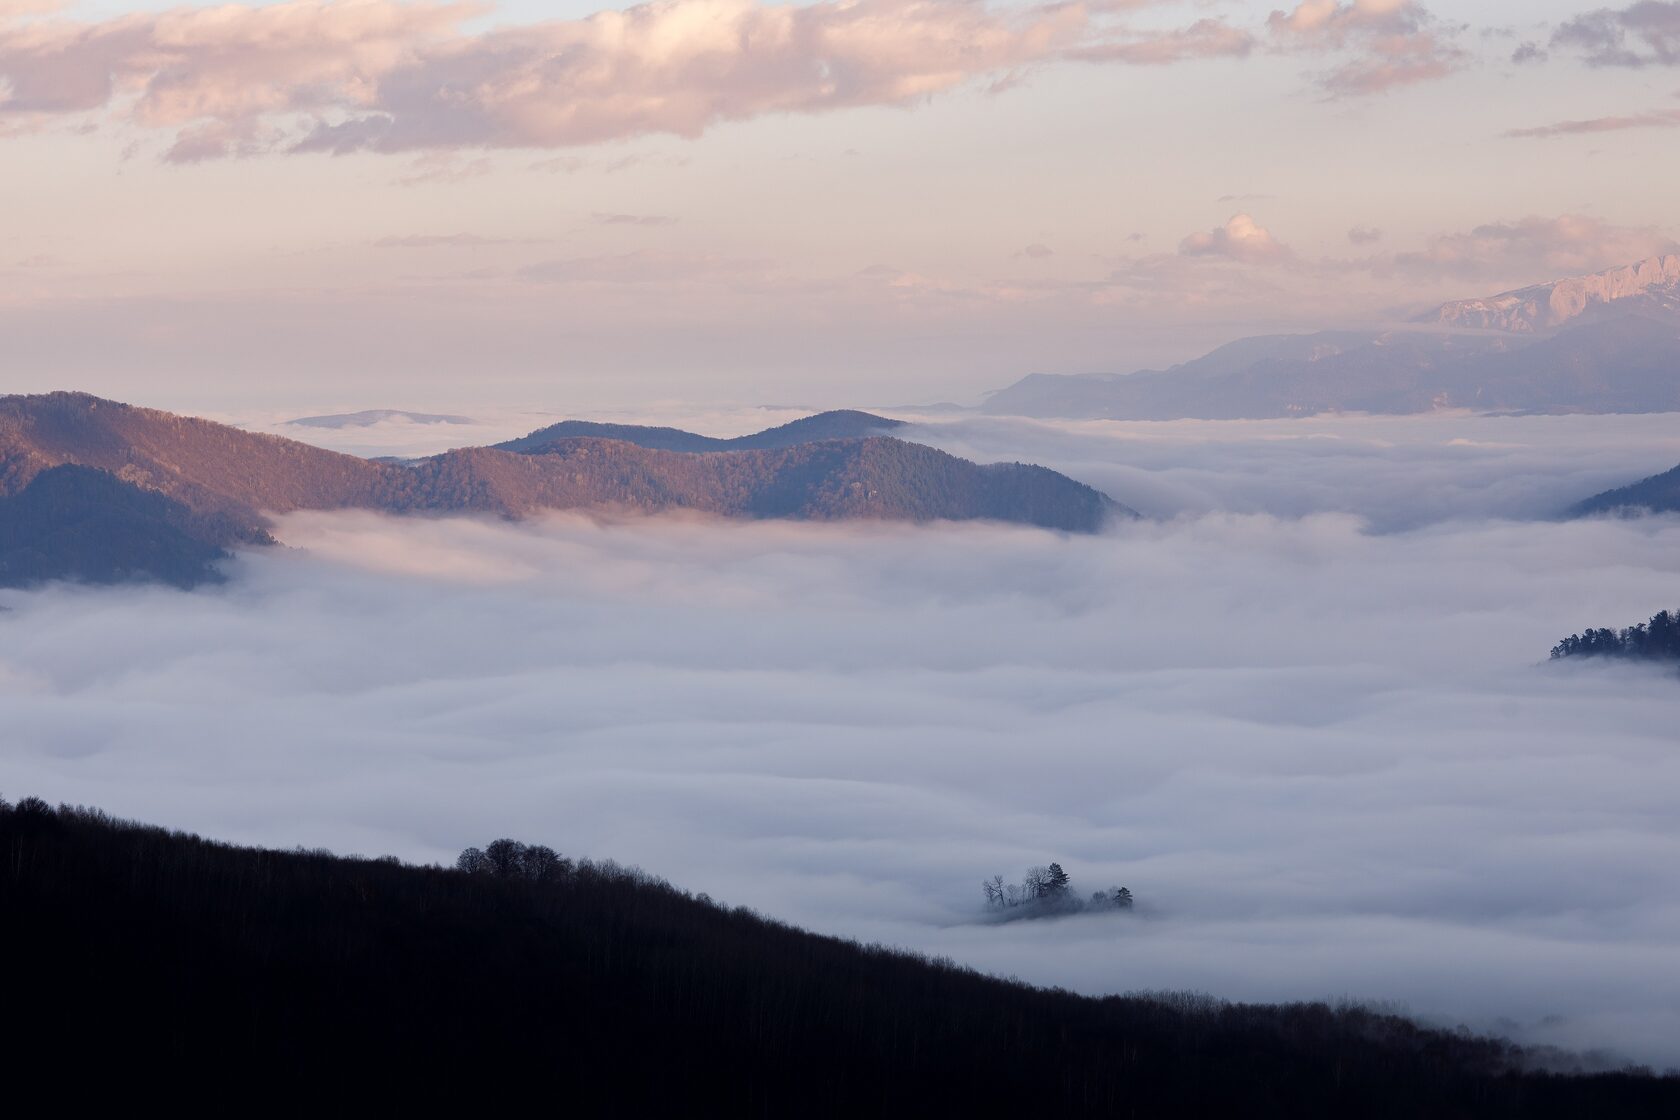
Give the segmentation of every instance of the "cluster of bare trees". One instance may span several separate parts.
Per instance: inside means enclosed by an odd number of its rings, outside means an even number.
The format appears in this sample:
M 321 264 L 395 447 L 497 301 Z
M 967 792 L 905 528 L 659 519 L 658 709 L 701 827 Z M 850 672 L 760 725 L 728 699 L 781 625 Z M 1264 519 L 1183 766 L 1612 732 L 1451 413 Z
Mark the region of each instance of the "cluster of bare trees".
M 1132 909 L 1134 902 L 1131 890 L 1121 886 L 1093 892 L 1086 900 L 1074 889 L 1069 876 L 1058 862 L 1029 868 L 1020 884 L 1006 883 L 1000 874 L 982 882 L 988 910 L 1008 919 L 1044 917 L 1096 911 L 1119 911 Z
M 552 882 L 564 879 L 574 871 L 573 863 L 545 845 L 532 845 L 509 839 L 498 839 L 485 848 L 469 847 L 463 850 L 457 860 L 456 869 L 465 873 L 509 879 L 522 879 L 537 882 Z

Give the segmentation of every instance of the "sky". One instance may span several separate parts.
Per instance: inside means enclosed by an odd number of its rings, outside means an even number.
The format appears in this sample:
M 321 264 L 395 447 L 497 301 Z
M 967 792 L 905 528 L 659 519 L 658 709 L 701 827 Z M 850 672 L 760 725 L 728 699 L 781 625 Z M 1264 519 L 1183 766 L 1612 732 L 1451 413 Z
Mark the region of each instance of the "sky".
M 1384 1001 L 1435 1023 L 1680 1067 L 1680 830 L 1675 825 L 1674 668 L 1546 661 L 1552 643 L 1587 626 L 1629 624 L 1670 606 L 1680 569 L 1680 518 L 1557 520 L 1550 515 L 1598 489 L 1680 460 L 1680 436 L 1664 417 L 1433 417 L 1276 422 L 1068 423 L 968 420 L 911 433 L 957 449 L 1008 446 L 1023 457 L 1073 467 L 1155 518 L 1092 536 L 1001 525 L 832 524 L 555 515 L 519 522 L 309 512 L 280 520 L 281 548 L 242 553 L 219 589 L 49 587 L 0 595 L 0 702 L 6 725 L 0 795 L 78 803 L 231 841 L 439 861 L 503 835 L 641 866 L 680 885 L 814 929 L 938 953 L 992 972 L 1094 992 L 1195 988 L 1231 999 Z M 986 925 L 980 881 L 1057 860 L 1085 892 L 1125 884 L 1138 898 L 1134 916 Z
M 679 0 L 598 10 L 587 4 L 284 0 L 280 3 L 179 6 L 0 0 L 0 325 L 7 391 L 73 388 L 177 410 L 538 407 L 573 413 L 659 402 L 820 406 L 970 402 L 1031 372 L 1121 371 L 1170 364 L 1243 334 L 1390 324 L 1435 302 L 1628 263 L 1675 247 L 1671 196 L 1680 113 L 1680 2 L 1604 6 L 1560 0 L 1305 0 L 1299 4 L 1129 0 L 1065 3 L 890 0 L 782 5 L 740 0 Z

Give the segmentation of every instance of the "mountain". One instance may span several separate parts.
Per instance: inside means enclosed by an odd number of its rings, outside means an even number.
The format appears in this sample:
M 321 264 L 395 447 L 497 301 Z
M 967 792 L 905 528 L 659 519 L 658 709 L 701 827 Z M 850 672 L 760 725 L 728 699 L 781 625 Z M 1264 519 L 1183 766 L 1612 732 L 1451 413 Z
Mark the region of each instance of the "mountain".
M 233 846 L 27 798 L 0 808 L 0 892 L 8 957 L 6 1063 L 43 1084 L 73 1085 L 82 1106 L 166 1099 L 174 1111 L 307 1113 L 369 1101 L 376 1115 L 409 1110 L 496 1114 L 550 1107 L 578 1116 L 880 1117 L 1417 1118 L 1657 1117 L 1680 1113 L 1680 1080 L 1634 1071 L 1569 1076 L 1536 1071 L 1571 1059 L 1348 1004 L 1235 1005 L 1191 994 L 1091 998 L 989 977 L 948 962 L 806 932 L 612 864 L 570 860 L 546 847 L 504 840 L 464 853 L 456 868 Z
M 1620 512 L 1649 512 L 1662 513 L 1680 510 L 1680 465 L 1667 471 L 1621 487 L 1606 491 L 1582 501 L 1568 511 L 1569 516 L 1587 516 L 1598 514 Z
M 615 424 L 573 420 L 563 421 L 514 440 L 495 445 L 497 449 L 525 453 L 545 451 L 549 445 L 560 440 L 582 437 L 615 439 L 650 449 L 685 452 L 780 449 L 820 440 L 855 439 L 884 434 L 906 426 L 904 422 L 854 410 L 836 410 L 817 414 L 747 436 L 725 439 L 708 437 L 673 428 Z
M 982 407 L 988 414 L 1149 420 L 1275 418 L 1345 411 L 1404 415 L 1453 407 L 1488 412 L 1680 412 L 1680 257 L 1669 255 L 1615 270 L 1490 297 L 1442 305 L 1413 328 L 1375 332 L 1330 332 L 1245 338 L 1168 370 L 1128 374 L 1032 375 L 989 397 Z
M 828 438 L 831 432 L 860 430 L 878 420 L 861 413 L 823 414 L 747 438 L 759 445 L 698 453 L 657 449 L 619 439 L 538 433 L 519 442 L 527 451 L 469 447 L 410 462 L 364 460 L 281 438 L 72 393 L 0 397 L 0 549 L 10 558 L 5 579 L 15 583 L 62 577 L 109 581 L 148 571 L 174 582 L 190 584 L 194 552 L 179 538 L 186 537 L 209 559 L 230 545 L 271 543 L 269 515 L 304 509 L 372 509 L 393 512 L 479 512 L 519 518 L 547 509 L 602 508 L 653 513 L 679 509 L 747 518 L 934 520 L 990 519 L 1076 532 L 1097 531 L 1110 517 L 1136 515 L 1094 489 L 1042 467 L 1020 464 L 979 465 L 931 448 L 883 436 Z M 92 553 L 102 519 L 113 529 L 100 555 Z M 50 473 L 66 466 L 79 468 L 67 476 Z
M 426 425 L 440 424 L 453 425 L 468 425 L 475 422 L 470 418 L 456 415 L 432 414 L 386 409 L 376 409 L 340 414 L 333 414 L 303 417 L 286 421 L 286 425 L 328 429 L 342 429 L 368 427 L 393 420 Z
M 886 437 L 814 441 L 781 448 L 696 453 L 658 450 L 614 439 L 572 437 L 546 441 L 538 452 L 512 453 L 491 448 L 465 449 L 420 461 L 409 469 L 410 490 L 392 499 L 393 508 L 482 510 L 517 517 L 548 509 L 608 506 L 650 512 L 681 508 L 731 516 L 816 520 L 1004 520 L 1069 531 L 1096 531 L 1110 516 L 1135 516 L 1099 492 L 1045 468 L 1022 464 L 979 465 L 931 448 Z
M 1663 255 L 1639 263 L 1586 276 L 1564 279 L 1507 292 L 1492 297 L 1449 302 L 1417 320 L 1446 326 L 1534 334 L 1552 330 L 1583 316 L 1603 312 L 1613 302 L 1621 312 L 1654 311 L 1668 315 L 1680 305 L 1680 255 Z

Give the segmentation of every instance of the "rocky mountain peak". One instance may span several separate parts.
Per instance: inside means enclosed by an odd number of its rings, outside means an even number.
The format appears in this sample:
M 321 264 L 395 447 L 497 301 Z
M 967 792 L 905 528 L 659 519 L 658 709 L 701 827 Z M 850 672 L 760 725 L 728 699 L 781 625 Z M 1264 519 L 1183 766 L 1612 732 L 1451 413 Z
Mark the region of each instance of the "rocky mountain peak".
M 1485 298 L 1449 302 L 1418 320 L 1454 327 L 1494 330 L 1533 335 L 1550 331 L 1605 305 L 1628 300 L 1680 295 L 1680 254 L 1655 256 L 1630 265 L 1601 272 L 1518 289 Z

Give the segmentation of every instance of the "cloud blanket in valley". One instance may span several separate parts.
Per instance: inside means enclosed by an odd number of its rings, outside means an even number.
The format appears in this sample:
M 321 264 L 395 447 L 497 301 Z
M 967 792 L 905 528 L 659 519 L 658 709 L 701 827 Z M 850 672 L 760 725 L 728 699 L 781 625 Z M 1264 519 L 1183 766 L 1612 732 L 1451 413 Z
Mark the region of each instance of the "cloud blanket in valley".
M 1544 664 L 1552 640 L 1587 625 L 1631 623 L 1674 603 L 1680 520 L 1522 522 L 1508 517 L 1585 496 L 1611 475 L 1677 459 L 1645 417 L 1450 421 L 1456 429 L 1342 420 L 1339 438 L 1288 439 L 1279 425 L 1020 427 L 1014 453 L 1093 465 L 1124 501 L 1151 483 L 1193 512 L 1088 538 L 987 526 L 838 526 L 559 516 L 522 524 L 310 513 L 281 522 L 288 549 L 242 556 L 227 587 L 202 593 L 58 588 L 0 597 L 0 701 L 7 718 L 0 791 L 80 802 L 229 839 L 448 861 L 459 848 L 504 834 L 642 865 L 687 887 L 820 929 L 942 953 L 986 969 L 1093 992 L 1190 987 L 1239 998 L 1351 997 L 1399 1001 L 1421 1016 L 1680 1064 L 1680 987 L 1670 966 L 1680 935 L 1680 838 L 1670 810 L 1680 770 L 1671 732 L 1680 679 L 1641 667 Z M 1087 891 L 1123 883 L 1140 899 L 1136 917 L 978 925 L 981 878 L 1054 859 Z M 1004 428 L 947 429 L 949 442 L 1007 450 Z M 1421 509 L 1421 491 L 1457 495 L 1440 509 Z

